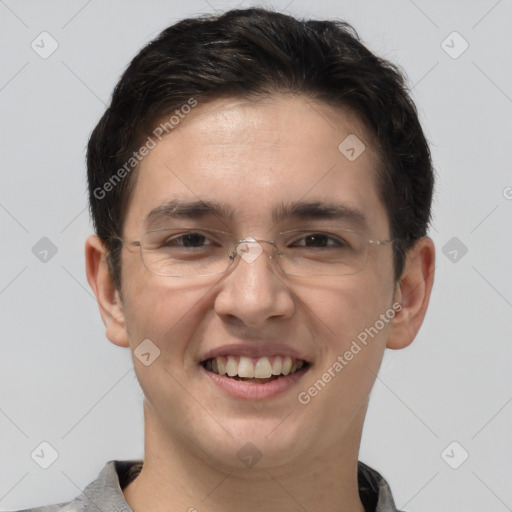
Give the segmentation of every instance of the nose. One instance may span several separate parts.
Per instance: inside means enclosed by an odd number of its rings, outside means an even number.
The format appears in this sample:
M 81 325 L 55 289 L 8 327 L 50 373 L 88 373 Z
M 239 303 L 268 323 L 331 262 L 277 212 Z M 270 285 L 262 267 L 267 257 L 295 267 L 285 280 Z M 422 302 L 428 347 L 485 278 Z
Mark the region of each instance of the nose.
M 252 238 L 247 238 L 238 245 L 233 266 L 221 283 L 221 287 L 215 299 L 214 308 L 218 315 L 226 319 L 237 319 L 247 326 L 254 327 L 261 327 L 270 319 L 283 319 L 290 318 L 293 314 L 295 306 L 292 293 L 286 281 L 286 277 L 278 268 L 274 260 L 275 256 L 275 248 L 270 244 L 259 243 Z

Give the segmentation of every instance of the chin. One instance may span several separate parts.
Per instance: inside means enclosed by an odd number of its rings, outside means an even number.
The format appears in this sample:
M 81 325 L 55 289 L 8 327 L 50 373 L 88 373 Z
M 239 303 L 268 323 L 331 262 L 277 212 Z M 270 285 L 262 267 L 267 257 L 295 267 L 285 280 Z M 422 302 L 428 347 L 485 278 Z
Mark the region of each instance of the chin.
M 284 418 L 242 419 L 222 422 L 222 427 L 217 424 L 209 436 L 204 431 L 201 441 L 201 449 L 211 460 L 216 465 L 225 466 L 227 471 L 250 469 L 270 469 L 286 465 L 300 458 L 302 453 L 310 443 L 310 439 L 306 439 L 304 426 L 280 424 Z M 197 445 L 197 440 L 193 441 Z

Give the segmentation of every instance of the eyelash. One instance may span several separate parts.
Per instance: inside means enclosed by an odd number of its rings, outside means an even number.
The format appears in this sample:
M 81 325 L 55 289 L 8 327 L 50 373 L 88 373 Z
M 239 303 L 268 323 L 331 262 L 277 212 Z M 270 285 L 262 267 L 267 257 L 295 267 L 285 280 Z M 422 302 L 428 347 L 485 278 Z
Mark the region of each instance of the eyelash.
M 321 248 L 332 247 L 340 247 L 349 244 L 344 240 L 327 233 L 310 231 L 306 233 L 302 236 L 290 242 L 288 246 L 304 241 L 308 238 L 317 236 L 326 237 L 327 239 L 327 243 L 334 242 L 329 245 L 322 245 Z M 191 248 L 191 246 L 187 246 L 183 243 L 186 236 L 189 237 L 199 236 L 211 242 L 213 241 L 204 234 L 199 232 L 190 232 L 179 235 L 177 235 L 170 239 L 164 241 L 160 246 L 169 247 L 173 246 L 176 247 Z M 308 246 L 303 244 L 295 246 L 298 247 L 319 247 L 317 246 Z M 205 247 L 205 244 L 200 246 L 194 246 L 193 248 L 197 248 Z M 172 242 L 180 242 L 182 243 L 175 244 Z M 206 245 L 212 245 L 211 243 Z
M 202 236 L 205 240 L 210 240 L 207 236 L 201 233 L 197 232 L 187 232 L 189 233 L 179 234 L 181 235 L 176 235 L 172 238 L 164 241 L 164 242 L 160 245 L 169 247 L 175 245 L 171 243 L 173 242 L 178 241 L 183 241 L 185 237 L 198 236 Z M 179 246 L 183 247 L 187 247 L 185 245 L 181 244 L 179 244 Z

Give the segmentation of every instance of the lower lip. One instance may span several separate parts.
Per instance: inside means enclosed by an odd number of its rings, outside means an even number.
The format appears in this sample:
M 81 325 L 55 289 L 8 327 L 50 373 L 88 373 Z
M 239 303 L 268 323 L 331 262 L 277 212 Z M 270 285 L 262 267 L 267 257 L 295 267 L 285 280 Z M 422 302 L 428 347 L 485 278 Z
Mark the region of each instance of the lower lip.
M 280 377 L 276 380 L 265 383 L 255 383 L 247 381 L 241 381 L 224 376 L 211 372 L 200 366 L 200 369 L 219 387 L 228 394 L 236 398 L 252 400 L 262 400 L 274 397 L 284 393 L 294 386 L 308 370 L 309 368 L 302 369 L 290 375 Z

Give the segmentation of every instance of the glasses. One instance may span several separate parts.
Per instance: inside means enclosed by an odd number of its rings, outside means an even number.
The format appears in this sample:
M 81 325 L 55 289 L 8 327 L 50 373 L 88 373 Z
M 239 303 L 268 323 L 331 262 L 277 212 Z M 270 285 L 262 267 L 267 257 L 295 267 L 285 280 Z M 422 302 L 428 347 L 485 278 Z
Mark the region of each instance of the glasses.
M 119 238 L 121 242 L 139 248 L 143 264 L 150 273 L 161 276 L 174 277 L 192 277 L 211 276 L 226 273 L 237 259 L 242 259 L 247 263 L 252 263 L 264 254 L 269 260 L 274 260 L 285 274 L 296 276 L 336 276 L 356 274 L 362 270 L 367 262 L 370 245 L 381 247 L 393 242 L 395 240 L 370 240 L 364 235 L 351 230 L 327 228 L 295 229 L 279 233 L 275 240 L 259 240 L 251 237 L 240 240 L 226 232 L 213 229 L 179 228 L 175 229 L 159 229 L 148 232 L 138 241 L 129 242 Z

